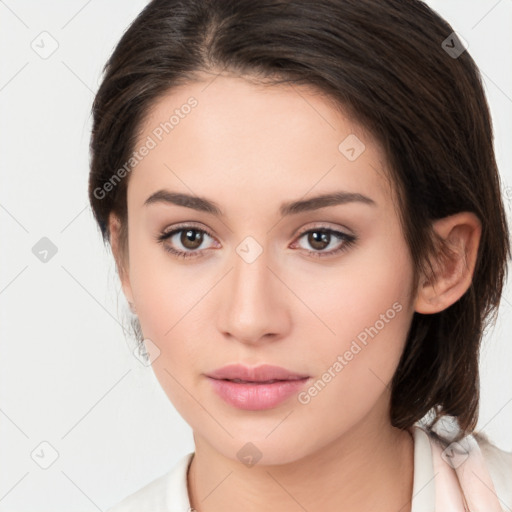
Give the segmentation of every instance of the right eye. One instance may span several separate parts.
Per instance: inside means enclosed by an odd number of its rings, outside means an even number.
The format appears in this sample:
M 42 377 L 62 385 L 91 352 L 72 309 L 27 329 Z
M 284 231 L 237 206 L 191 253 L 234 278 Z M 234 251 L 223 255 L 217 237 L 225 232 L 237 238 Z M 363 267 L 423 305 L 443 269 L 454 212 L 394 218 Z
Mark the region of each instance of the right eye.
M 169 231 L 164 231 L 157 237 L 157 241 L 162 244 L 166 251 L 180 258 L 202 257 L 206 249 L 198 250 L 205 240 L 205 236 L 213 239 L 213 236 L 207 231 L 192 225 L 183 225 Z

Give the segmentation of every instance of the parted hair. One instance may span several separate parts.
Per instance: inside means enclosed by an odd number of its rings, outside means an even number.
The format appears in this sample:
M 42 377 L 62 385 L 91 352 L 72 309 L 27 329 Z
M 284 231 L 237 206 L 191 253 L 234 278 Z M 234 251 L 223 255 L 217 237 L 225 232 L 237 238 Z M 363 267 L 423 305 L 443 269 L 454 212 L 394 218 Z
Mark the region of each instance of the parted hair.
M 179 85 L 194 82 L 201 72 L 216 73 L 224 71 L 265 84 L 309 85 L 324 94 L 369 131 L 384 148 L 403 233 L 413 261 L 415 274 L 434 275 L 432 259 L 449 255 L 449 249 L 432 229 L 432 221 L 463 211 L 473 212 L 483 225 L 472 284 L 464 295 L 450 307 L 436 314 L 414 314 L 400 361 L 391 384 L 391 423 L 402 430 L 430 415 L 429 428 L 446 415 L 456 417 L 461 432 L 457 439 L 475 430 L 478 417 L 479 393 L 479 355 L 484 329 L 496 317 L 510 259 L 509 234 L 494 151 L 491 119 L 478 67 L 450 25 L 420 0 L 152 0 L 124 33 L 106 64 L 101 84 L 94 100 L 89 185 L 90 204 L 106 244 L 111 242 L 107 220 L 112 212 L 121 219 L 121 245 L 126 250 L 127 187 L 129 173 L 114 186 L 104 186 L 129 159 L 146 116 L 156 101 Z

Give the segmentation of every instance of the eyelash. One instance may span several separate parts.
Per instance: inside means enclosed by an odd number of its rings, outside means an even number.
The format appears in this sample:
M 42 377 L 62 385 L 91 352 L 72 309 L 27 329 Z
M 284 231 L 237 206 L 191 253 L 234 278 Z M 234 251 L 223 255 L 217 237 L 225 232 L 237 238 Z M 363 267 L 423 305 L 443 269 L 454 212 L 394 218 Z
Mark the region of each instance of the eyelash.
M 340 239 L 344 242 L 339 248 L 327 252 L 323 252 L 312 250 L 306 250 L 312 257 L 326 257 L 341 253 L 349 249 L 357 241 L 357 237 L 327 227 L 319 226 L 306 230 L 299 234 L 297 239 L 300 240 L 303 236 L 313 232 L 320 232 L 330 234 Z M 157 236 L 157 242 L 163 245 L 164 250 L 179 258 L 202 257 L 201 251 L 179 251 L 171 247 L 167 246 L 164 242 L 176 234 L 187 230 L 191 230 L 205 234 L 214 239 L 214 236 L 207 230 L 191 225 L 181 225 L 168 232 L 163 232 Z

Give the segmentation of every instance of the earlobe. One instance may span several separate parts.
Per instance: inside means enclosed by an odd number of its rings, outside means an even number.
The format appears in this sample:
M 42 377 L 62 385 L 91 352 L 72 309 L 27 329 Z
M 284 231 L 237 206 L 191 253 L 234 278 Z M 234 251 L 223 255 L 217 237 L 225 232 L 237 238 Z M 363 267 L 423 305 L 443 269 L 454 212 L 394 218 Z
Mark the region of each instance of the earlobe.
M 432 263 L 434 274 L 433 279 L 428 280 L 425 275 L 421 276 L 416 299 L 415 311 L 419 313 L 430 314 L 439 312 L 449 307 L 462 297 L 469 288 L 471 284 L 476 263 L 481 233 L 481 223 L 477 216 L 470 212 L 462 212 L 434 222 L 433 227 L 435 231 L 446 243 L 449 250 L 445 255 L 440 253 Z
M 114 214 L 112 212 L 109 216 L 109 222 L 110 242 L 112 251 L 116 265 L 117 270 L 121 283 L 124 294 L 128 302 L 131 311 L 135 314 L 135 307 L 130 282 L 126 256 L 124 252 L 127 248 L 122 247 L 121 234 L 121 220 Z

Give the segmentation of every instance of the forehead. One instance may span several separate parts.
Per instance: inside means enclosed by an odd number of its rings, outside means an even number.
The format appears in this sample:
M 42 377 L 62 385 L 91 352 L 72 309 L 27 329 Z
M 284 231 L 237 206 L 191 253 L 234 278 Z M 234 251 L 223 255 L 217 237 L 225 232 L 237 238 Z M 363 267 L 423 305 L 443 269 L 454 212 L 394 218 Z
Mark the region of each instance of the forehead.
M 158 188 L 168 188 L 201 195 L 220 194 L 219 202 L 229 195 L 243 203 L 268 205 L 270 201 L 282 202 L 283 198 L 295 198 L 339 189 L 367 194 L 381 204 L 390 200 L 389 183 L 386 178 L 385 156 L 378 142 L 355 121 L 348 117 L 324 95 L 310 87 L 291 85 L 256 85 L 242 78 L 219 75 L 173 89 L 153 104 L 142 126 L 135 150 L 145 145 L 151 148 L 131 172 L 128 194 L 139 203 Z

